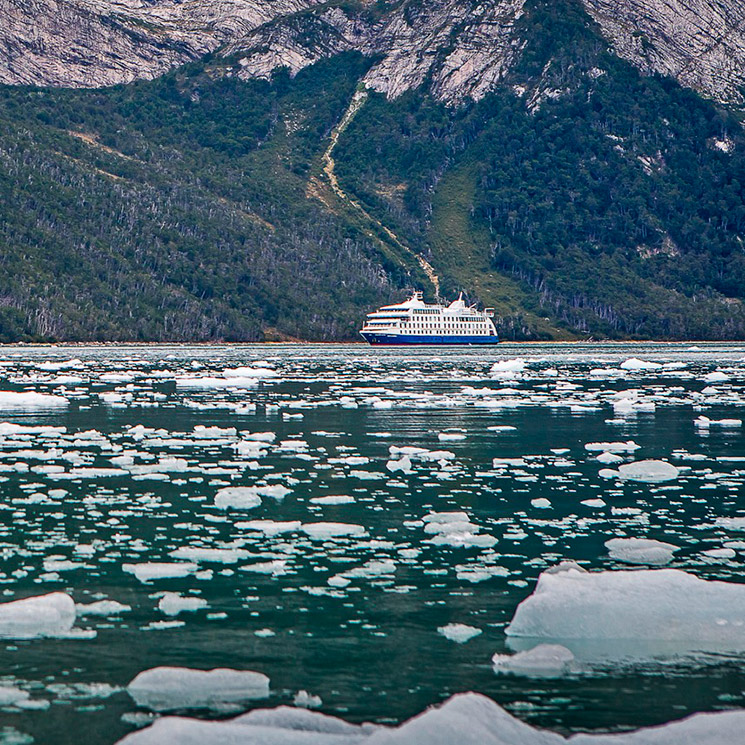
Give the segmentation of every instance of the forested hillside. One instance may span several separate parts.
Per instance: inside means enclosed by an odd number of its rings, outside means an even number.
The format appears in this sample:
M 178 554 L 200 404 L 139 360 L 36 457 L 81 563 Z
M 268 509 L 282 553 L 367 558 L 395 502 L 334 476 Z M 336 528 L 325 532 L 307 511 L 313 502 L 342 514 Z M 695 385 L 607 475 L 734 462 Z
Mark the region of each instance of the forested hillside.
M 167 340 L 354 339 L 363 313 L 416 287 L 434 300 L 437 283 L 446 298 L 463 289 L 471 300 L 498 307 L 500 333 L 506 338 L 742 338 L 745 334 L 745 194 L 745 142 L 737 108 L 713 102 L 665 77 L 644 74 L 615 55 L 579 0 L 529 0 L 513 22 L 520 53 L 488 94 L 455 103 L 437 96 L 427 80 L 393 99 L 361 83 L 380 58 L 355 51 L 335 51 L 296 73 L 275 69 L 268 80 L 241 79 L 241 55 L 211 54 L 154 80 L 92 90 L 3 86 L 0 90 L 0 340 Z

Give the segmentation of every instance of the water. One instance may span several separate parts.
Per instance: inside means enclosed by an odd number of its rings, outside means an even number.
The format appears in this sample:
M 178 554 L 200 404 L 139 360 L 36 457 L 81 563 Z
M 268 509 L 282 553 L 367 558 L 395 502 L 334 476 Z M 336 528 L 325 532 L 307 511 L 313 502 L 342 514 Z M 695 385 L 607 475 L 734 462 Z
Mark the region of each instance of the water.
M 581 671 L 554 680 L 495 675 L 489 661 L 494 652 L 508 652 L 504 628 L 542 570 L 567 558 L 593 569 L 628 568 L 610 558 L 603 542 L 615 536 L 654 538 L 681 546 L 672 565 L 705 577 L 741 582 L 744 551 L 731 560 L 701 555 L 739 536 L 714 525 L 715 518 L 743 515 L 743 428 L 696 428 L 693 420 L 741 417 L 745 400 L 745 344 L 502 345 L 493 349 L 380 350 L 359 346 L 89 347 L 1 349 L 1 389 L 64 396 L 68 406 L 0 410 L 0 421 L 66 429 L 0 437 L 1 588 L 4 601 L 64 590 L 80 605 L 107 598 L 132 607 L 119 615 L 78 617 L 84 637 L 0 642 L 0 682 L 25 688 L 46 709 L 0 712 L 0 743 L 6 726 L 48 745 L 114 743 L 132 729 L 131 714 L 142 713 L 123 688 L 138 672 L 158 665 L 258 670 L 271 678 L 272 697 L 253 705 L 286 705 L 301 688 L 323 699 L 322 711 L 357 721 L 398 722 L 458 691 L 479 690 L 527 721 L 563 732 L 634 727 L 668 721 L 692 712 L 743 706 L 743 656 L 655 648 L 622 654 L 600 647 Z M 639 443 L 636 459 L 661 458 L 687 469 L 672 483 L 653 485 L 604 479 L 587 442 L 629 440 Z M 493 547 L 433 545 L 421 521 L 430 511 L 465 511 L 482 534 L 497 539 Z M 203 560 L 185 577 L 140 582 L 124 565 L 187 560 L 189 548 L 227 549 L 226 562 Z M 299 528 L 269 536 L 240 524 L 256 520 L 346 523 L 365 532 L 319 541 Z M 222 487 L 257 485 L 286 486 L 284 499 L 265 496 L 254 510 L 218 509 L 213 498 Z M 411 446 L 452 453 L 412 463 L 413 474 L 388 472 L 389 446 Z M 251 387 L 224 387 L 223 370 L 242 366 L 272 367 L 277 373 Z M 169 617 L 158 607 L 165 592 L 202 599 L 204 607 Z M 464 623 L 483 633 L 459 645 L 436 631 L 447 623 Z M 248 433 L 275 432 L 275 441 L 253 453 L 236 451 L 236 443 Z M 623 371 L 618 364 L 633 356 L 665 365 L 652 370 Z M 520 356 L 525 369 L 492 373 L 492 364 Z M 493 458 L 524 458 L 523 464 L 494 469 Z M 338 505 L 313 503 L 324 495 L 354 498 Z M 494 575 L 480 583 L 467 580 L 484 567 Z M 193 387 L 198 377 L 217 377 L 210 388 Z M 548 509 L 531 505 L 538 498 L 550 500 Z M 602 497 L 605 507 L 581 504 Z M 718 370 L 726 379 L 705 379 Z

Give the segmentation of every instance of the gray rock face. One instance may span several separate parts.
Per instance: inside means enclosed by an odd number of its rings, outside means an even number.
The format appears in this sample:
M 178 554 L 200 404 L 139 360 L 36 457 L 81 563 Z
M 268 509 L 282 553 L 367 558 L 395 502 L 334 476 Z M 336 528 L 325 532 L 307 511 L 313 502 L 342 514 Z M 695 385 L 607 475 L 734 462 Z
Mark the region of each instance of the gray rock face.
M 583 0 L 584 6 L 601 28 L 603 33 L 611 42 L 616 53 L 646 73 L 658 73 L 676 78 L 682 84 L 722 102 L 743 102 L 743 97 L 738 88 L 745 85 L 745 4 L 740 0 Z
M 218 48 L 234 37 L 243 34 L 279 16 L 297 12 L 313 4 L 316 0 L 194 0 L 185 3 L 171 0 L 0 0 L 0 83 L 48 86 L 96 87 L 129 82 L 139 78 L 150 79 L 174 67 Z
M 438 99 L 453 104 L 467 98 L 479 100 L 503 78 L 525 45 L 515 27 L 525 10 L 525 0 L 412 0 L 402 3 L 375 22 L 360 9 L 332 7 L 317 0 L 0 0 L 0 83 L 51 86 L 94 87 L 150 78 L 214 50 L 239 57 L 238 76 L 267 78 L 279 67 L 287 67 L 292 75 L 323 58 L 354 49 L 378 59 L 363 80 L 367 86 L 392 98 L 427 82 Z M 740 0 L 581 0 L 617 53 L 647 73 L 655 72 L 676 77 L 681 83 L 723 102 L 743 102 L 739 88 L 745 84 L 745 4 Z
M 515 36 L 514 22 L 522 15 L 525 0 L 494 0 L 473 6 L 458 0 L 431 0 L 417 8 L 407 5 L 397 11 L 375 34 L 367 52 L 383 52 L 385 58 L 373 67 L 366 76 L 365 82 L 369 87 L 393 97 L 422 84 L 429 75 L 432 82 L 432 90 L 436 97 L 449 103 L 455 103 L 467 97 L 479 100 L 502 78 L 524 43 Z

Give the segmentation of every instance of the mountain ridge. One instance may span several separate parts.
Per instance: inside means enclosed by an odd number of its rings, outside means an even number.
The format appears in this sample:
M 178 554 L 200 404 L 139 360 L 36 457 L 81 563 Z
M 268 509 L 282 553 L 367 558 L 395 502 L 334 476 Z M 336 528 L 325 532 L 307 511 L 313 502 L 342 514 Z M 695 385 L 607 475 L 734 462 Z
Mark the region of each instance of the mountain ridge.
M 0 339 L 167 340 L 354 339 L 363 312 L 415 287 L 449 296 L 464 289 L 472 300 L 496 306 L 503 338 L 737 338 L 745 336 L 744 155 L 736 77 L 703 92 L 717 53 L 676 73 L 689 89 L 654 68 L 670 18 L 655 10 L 657 41 L 643 43 L 644 62 L 609 44 L 613 29 L 597 20 L 611 6 L 594 0 L 495 0 L 483 3 L 428 2 L 329 3 L 228 1 L 155 2 L 72 0 L 62 32 L 83 12 L 94 26 L 112 17 L 108 46 L 61 85 L 66 63 L 45 61 L 62 44 L 33 47 L 37 64 L 25 68 L 23 39 L 0 29 L 0 77 L 0 122 L 4 132 L 0 154 Z M 718 7 L 724 28 L 739 28 L 740 16 L 730 3 L 697 1 L 687 5 L 702 40 L 714 28 L 710 16 Z M 44 85 L 27 86 L 12 77 L 19 68 L 48 75 Z M 624 0 L 616 22 L 659 3 Z M 121 33 L 138 49 L 122 68 L 116 66 Z M 85 88 L 101 72 L 134 81 Z M 22 20 L 24 4 L 0 0 Z M 56 6 L 53 0 L 33 0 L 40 9 Z M 66 49 L 84 59 L 85 45 Z

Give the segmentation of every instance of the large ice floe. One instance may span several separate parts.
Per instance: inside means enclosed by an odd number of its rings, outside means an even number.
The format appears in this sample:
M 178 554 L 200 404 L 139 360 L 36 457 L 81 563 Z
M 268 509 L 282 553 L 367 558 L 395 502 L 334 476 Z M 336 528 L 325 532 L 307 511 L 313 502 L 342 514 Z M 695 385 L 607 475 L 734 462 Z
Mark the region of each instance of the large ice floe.
M 557 677 L 571 671 L 575 657 L 572 652 L 564 646 L 555 644 L 540 644 L 532 648 L 512 655 L 502 654 L 496 654 L 491 658 L 495 673 L 511 673 L 533 677 Z
M 269 678 L 259 672 L 222 668 L 204 670 L 176 667 L 157 667 L 140 672 L 128 685 L 127 690 L 138 706 L 158 712 L 163 712 L 190 709 L 224 709 L 226 705 L 269 697 Z
M 600 470 L 600 476 L 607 478 L 618 478 L 622 480 L 649 483 L 659 483 L 677 479 L 680 471 L 677 467 L 665 461 L 657 460 L 645 460 L 619 465 L 617 469 L 604 469 Z
M 604 542 L 609 551 L 611 558 L 630 564 L 642 564 L 661 565 L 669 563 L 678 547 L 668 543 L 649 539 L 633 538 L 614 538 Z
M 571 563 L 540 574 L 534 593 L 520 604 L 506 630 L 508 637 L 562 641 L 576 654 L 577 648 L 570 640 L 610 642 L 624 640 L 643 643 L 652 651 L 656 643 L 673 643 L 689 650 L 745 650 L 745 584 L 701 579 L 678 569 L 660 569 L 587 572 Z
M 165 716 L 146 729 L 130 734 L 120 741 L 120 745 L 397 745 L 556 745 L 711 745 L 740 742 L 745 724 L 745 712 L 722 712 L 695 715 L 679 722 L 621 734 L 582 734 L 567 738 L 552 732 L 536 728 L 514 717 L 489 698 L 473 692 L 454 696 L 438 707 L 430 709 L 394 728 L 368 724 L 354 725 L 337 718 L 299 708 L 282 706 L 275 709 L 256 710 L 226 721 L 211 721 Z
M 53 592 L 51 593 L 0 604 L 0 638 L 21 639 L 30 639 L 47 636 L 66 636 L 70 634 L 75 620 L 75 603 L 69 595 L 63 592 Z
M 44 409 L 66 407 L 69 403 L 68 399 L 62 396 L 30 392 L 0 391 L 0 410 L 27 409 Z

